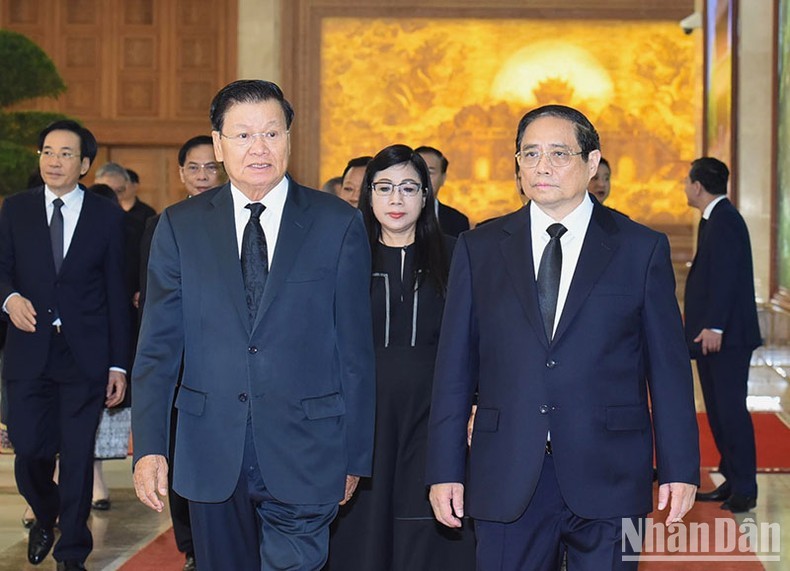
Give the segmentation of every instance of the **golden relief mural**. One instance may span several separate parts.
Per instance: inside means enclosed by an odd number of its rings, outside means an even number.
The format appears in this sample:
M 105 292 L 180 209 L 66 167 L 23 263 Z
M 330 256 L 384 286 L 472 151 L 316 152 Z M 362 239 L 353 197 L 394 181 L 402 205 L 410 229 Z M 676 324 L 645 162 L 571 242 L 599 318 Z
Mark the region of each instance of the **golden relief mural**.
M 581 109 L 600 131 L 603 153 L 613 167 L 612 194 L 606 203 L 640 221 L 655 224 L 686 224 L 693 219 L 684 197 L 682 182 L 695 152 L 693 69 L 696 64 L 692 39 L 679 31 L 676 22 L 659 23 L 595 21 L 328 18 L 322 21 L 321 76 L 321 181 L 340 174 L 349 158 L 374 154 L 389 144 L 430 145 L 441 149 L 451 162 L 441 199 L 465 212 L 475 222 L 515 210 L 521 205 L 514 182 L 515 133 L 519 119 L 529 108 L 556 102 Z

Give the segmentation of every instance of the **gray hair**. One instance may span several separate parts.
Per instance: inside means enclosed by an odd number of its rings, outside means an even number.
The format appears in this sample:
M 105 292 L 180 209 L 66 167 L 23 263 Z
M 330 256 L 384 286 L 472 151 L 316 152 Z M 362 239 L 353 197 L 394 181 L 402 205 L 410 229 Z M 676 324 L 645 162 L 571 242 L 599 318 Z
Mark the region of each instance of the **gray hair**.
M 118 164 L 113 162 L 108 162 L 97 169 L 95 176 L 97 178 L 108 175 L 113 176 L 113 175 L 121 177 L 127 184 L 131 182 L 129 175 L 125 168 Z

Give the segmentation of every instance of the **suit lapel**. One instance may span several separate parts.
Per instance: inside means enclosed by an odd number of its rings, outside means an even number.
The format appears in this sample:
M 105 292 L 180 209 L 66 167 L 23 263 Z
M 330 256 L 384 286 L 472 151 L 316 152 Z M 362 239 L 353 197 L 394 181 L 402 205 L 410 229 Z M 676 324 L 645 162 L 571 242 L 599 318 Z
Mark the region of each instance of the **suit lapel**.
M 289 187 L 281 221 L 274 256 L 264 292 L 253 327 L 255 329 L 281 289 L 297 258 L 298 253 L 313 222 L 313 216 L 309 211 L 309 204 L 305 195 L 305 190 L 293 181 L 289 179 Z
M 91 232 L 92 223 L 91 220 L 95 213 L 94 209 L 95 203 L 92 201 L 98 198 L 85 190 L 83 192 L 83 202 L 77 222 L 68 250 L 65 255 L 58 274 L 58 276 L 69 270 L 70 266 L 74 264 L 73 260 L 79 255 L 78 252 L 84 252 L 84 247 L 82 243 L 96 239 Z M 47 241 L 50 245 L 50 256 L 53 261 L 53 270 L 54 268 L 54 257 L 51 251 L 51 238 Z M 47 232 L 49 237 L 49 230 L 47 226 Z M 46 209 L 44 215 L 46 221 Z
M 236 232 L 234 206 L 230 186 L 227 182 L 209 202 L 209 207 L 205 214 L 206 222 L 204 229 L 198 229 L 205 232 L 211 237 L 209 241 L 215 249 L 215 258 L 217 262 L 220 276 L 226 276 L 223 281 L 228 289 L 240 319 L 246 328 L 250 327 L 245 291 L 241 269 Z
M 53 276 L 55 275 L 54 262 L 45 201 L 44 188 L 43 185 L 33 192 L 34 202 L 33 209 L 28 211 L 32 214 L 30 220 L 31 228 L 35 228 L 36 233 L 41 235 L 44 238 L 40 240 L 31 240 L 31 247 L 39 253 L 32 252 L 37 259 L 48 260 L 51 268 Z
M 595 202 L 592 217 L 590 221 L 566 300 L 554 336 L 554 343 L 560 339 L 588 297 L 591 290 L 609 263 L 618 246 L 618 242 L 615 236 L 617 228 L 612 217 L 606 208 Z
M 503 228 L 506 235 L 500 244 L 506 270 L 529 322 L 543 345 L 548 346 L 538 302 L 532 247 L 530 224 L 529 207 L 525 206 L 517 213 L 511 219 Z

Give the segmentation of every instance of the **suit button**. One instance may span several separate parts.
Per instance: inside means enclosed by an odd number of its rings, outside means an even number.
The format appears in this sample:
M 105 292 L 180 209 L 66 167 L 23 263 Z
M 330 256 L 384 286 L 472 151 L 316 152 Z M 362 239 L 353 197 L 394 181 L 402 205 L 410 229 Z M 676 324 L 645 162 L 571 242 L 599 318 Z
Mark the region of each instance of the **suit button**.
M 548 360 L 546 363 L 546 367 L 550 369 L 552 369 L 557 366 L 557 362 L 553 360 Z
M 539 412 L 542 414 L 546 414 L 549 412 L 550 408 L 548 405 L 544 404 L 541 404 L 539 408 Z
M 252 346 L 248 348 L 248 352 L 251 354 L 255 354 L 258 352 L 258 348 L 254 346 Z
M 248 396 L 247 393 L 240 393 L 238 396 L 238 400 L 241 402 L 245 402 L 248 400 Z

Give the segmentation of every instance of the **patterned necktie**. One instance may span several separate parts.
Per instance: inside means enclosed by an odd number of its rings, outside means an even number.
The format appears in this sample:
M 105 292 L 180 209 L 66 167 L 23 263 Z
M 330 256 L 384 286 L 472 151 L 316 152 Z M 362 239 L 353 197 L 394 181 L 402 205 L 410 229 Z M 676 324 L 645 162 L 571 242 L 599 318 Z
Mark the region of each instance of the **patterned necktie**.
M 250 324 L 254 321 L 264 290 L 269 271 L 268 262 L 268 250 L 265 235 L 260 223 L 260 217 L 265 208 L 264 204 L 256 203 L 251 203 L 244 207 L 251 211 L 250 217 L 244 229 L 242 241 L 241 258 L 241 265 L 246 295 L 246 299 L 249 312 Z
M 64 204 L 63 199 L 57 198 L 53 202 L 53 213 L 50 222 L 50 233 L 55 269 L 57 275 L 59 273 L 64 257 L 64 224 L 63 215 L 61 209 Z
M 539 303 L 547 339 L 551 341 L 553 334 L 562 265 L 562 251 L 560 238 L 567 230 L 562 224 L 554 223 L 548 227 L 546 231 L 549 235 L 550 239 L 544 250 L 539 267 L 537 283 Z

